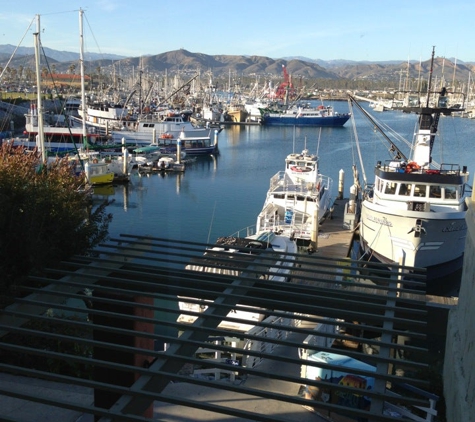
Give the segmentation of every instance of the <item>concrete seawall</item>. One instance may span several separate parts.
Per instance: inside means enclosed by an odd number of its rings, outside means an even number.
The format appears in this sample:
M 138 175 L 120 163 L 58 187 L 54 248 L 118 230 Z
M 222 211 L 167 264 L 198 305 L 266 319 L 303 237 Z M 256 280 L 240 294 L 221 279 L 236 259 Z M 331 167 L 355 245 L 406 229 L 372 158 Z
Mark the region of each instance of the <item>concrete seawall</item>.
M 475 192 L 474 190 L 466 217 L 466 222 L 468 227 L 464 258 L 463 272 L 459 296 L 458 306 L 450 311 L 449 316 L 447 330 L 445 358 L 443 376 L 444 380 L 444 394 L 447 410 L 447 422 L 470 422 L 475 421 L 475 334 L 475 240 Z

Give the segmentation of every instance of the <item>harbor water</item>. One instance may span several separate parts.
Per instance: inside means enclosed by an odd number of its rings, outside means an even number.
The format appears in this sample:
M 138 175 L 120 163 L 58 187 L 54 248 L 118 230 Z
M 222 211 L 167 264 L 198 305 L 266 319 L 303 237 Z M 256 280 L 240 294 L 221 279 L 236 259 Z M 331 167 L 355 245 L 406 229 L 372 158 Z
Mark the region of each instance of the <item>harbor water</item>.
M 263 205 L 271 176 L 284 169 L 284 161 L 287 154 L 308 149 L 310 153 L 318 153 L 320 173 L 332 177 L 334 198 L 338 195 L 338 183 L 340 172 L 344 172 L 344 197 L 348 199 L 350 187 L 353 183 L 352 165 L 357 165 L 360 183 L 373 183 L 373 169 L 377 162 L 391 159 L 389 145 L 367 121 L 358 109 L 350 110 L 347 102 L 341 101 L 332 104 L 338 112 L 354 112 L 354 121 L 350 119 L 343 127 L 334 128 L 300 127 L 269 127 L 257 125 L 229 125 L 219 133 L 219 156 L 198 157 L 183 173 L 163 173 L 133 176 L 128 184 L 97 189 L 97 198 L 106 198 L 113 201 L 109 208 L 114 217 L 109 230 L 111 237 L 118 237 L 121 233 L 197 242 L 213 243 L 218 237 L 232 234 L 248 226 L 255 225 L 257 216 Z M 433 152 L 433 160 L 438 163 L 456 163 L 467 167 L 470 173 L 475 170 L 475 150 L 472 144 L 475 132 L 475 119 L 442 116 Z M 395 111 L 375 112 L 366 104 L 362 104 L 379 122 L 391 128 L 407 141 L 411 142 L 418 115 Z M 392 136 L 393 142 L 409 157 L 409 146 Z

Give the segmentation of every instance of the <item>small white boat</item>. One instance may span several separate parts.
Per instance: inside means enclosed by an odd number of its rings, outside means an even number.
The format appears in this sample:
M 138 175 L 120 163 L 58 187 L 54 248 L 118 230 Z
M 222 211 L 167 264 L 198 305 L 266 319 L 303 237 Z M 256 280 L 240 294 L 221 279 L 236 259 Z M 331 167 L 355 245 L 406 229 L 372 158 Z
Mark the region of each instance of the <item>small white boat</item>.
M 110 168 L 108 163 L 100 157 L 99 153 L 80 150 L 77 155 L 69 156 L 67 158 L 73 167 L 76 174 L 81 174 L 84 172 L 87 183 L 93 186 L 108 184 L 111 184 L 114 180 L 115 173 Z
M 103 161 L 93 162 L 91 163 L 87 162 L 84 164 L 85 168 L 86 179 L 90 185 L 94 186 L 107 184 L 111 184 L 114 180 L 115 175 L 109 168 L 108 164 Z
M 185 165 L 182 161 L 186 156 L 186 152 L 182 151 L 180 160 L 178 160 L 176 154 L 162 155 L 158 160 L 156 164 L 156 169 L 160 171 L 185 171 Z
M 331 199 L 332 179 L 319 173 L 317 156 L 309 153 L 306 148 L 300 154 L 294 153 L 288 155 L 285 160 L 285 170 L 277 172 L 270 180 L 270 185 L 262 211 L 258 215 L 256 224 L 258 232 L 269 230 L 296 239 L 300 246 L 308 247 L 310 251 L 314 248 L 313 244 L 316 240 L 319 225 L 325 217 L 331 205 Z
M 140 147 L 133 150 L 133 154 L 130 160 L 139 167 L 149 167 L 151 168 L 155 166 L 162 155 L 159 145 L 149 145 L 147 146 Z

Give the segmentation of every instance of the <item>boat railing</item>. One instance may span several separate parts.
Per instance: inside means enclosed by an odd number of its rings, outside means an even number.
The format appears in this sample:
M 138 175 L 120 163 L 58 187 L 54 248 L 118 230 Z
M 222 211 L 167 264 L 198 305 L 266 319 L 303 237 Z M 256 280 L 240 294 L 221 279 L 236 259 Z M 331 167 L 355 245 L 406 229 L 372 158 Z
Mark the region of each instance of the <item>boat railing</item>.
M 323 175 L 319 175 L 320 182 L 320 186 L 322 186 L 329 190 L 332 191 L 333 183 L 333 179 L 329 176 Z M 324 192 L 322 191 L 320 195 L 320 198 Z
M 393 160 L 386 160 L 383 164 L 380 162 L 377 163 L 377 167 L 386 172 L 400 172 L 404 174 L 406 161 L 402 160 L 397 160 L 391 159 Z
M 440 166 L 440 174 L 460 175 L 460 165 L 456 164 L 442 163 Z M 466 168 L 463 169 L 463 173 L 466 173 Z
M 270 191 L 274 191 L 275 189 L 280 188 L 284 191 L 294 191 L 303 193 L 309 190 L 316 188 L 319 182 L 313 183 L 303 180 L 297 183 L 288 176 L 285 171 L 278 171 L 270 180 Z M 330 186 L 332 179 L 328 176 L 319 175 L 320 181 L 320 185 Z
M 449 175 L 454 176 L 458 176 L 462 173 L 466 173 L 468 171 L 464 165 L 462 171 L 459 164 L 444 163 L 440 164 L 439 169 L 433 168 L 428 168 L 422 167 L 422 168 L 417 165 L 414 165 L 411 161 L 407 162 L 404 160 L 386 160 L 384 163 L 378 162 L 377 167 L 386 172 L 411 173 L 434 174 Z
M 277 186 L 282 185 L 284 180 L 285 175 L 285 171 L 280 171 L 274 175 L 270 180 L 270 190 L 274 190 Z
M 256 225 L 253 225 L 240 229 L 231 235 L 231 237 L 242 238 L 254 235 L 256 232 Z

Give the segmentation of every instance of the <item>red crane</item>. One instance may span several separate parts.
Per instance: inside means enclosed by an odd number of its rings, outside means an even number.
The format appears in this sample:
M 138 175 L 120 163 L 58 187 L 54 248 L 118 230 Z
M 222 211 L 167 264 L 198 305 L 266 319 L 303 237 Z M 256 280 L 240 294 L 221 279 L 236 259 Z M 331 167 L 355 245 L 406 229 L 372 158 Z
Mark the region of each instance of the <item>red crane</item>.
M 284 81 L 280 84 L 276 90 L 276 98 L 282 99 L 295 97 L 296 92 L 291 80 L 291 76 L 288 73 L 286 69 L 285 65 L 282 65 L 283 73 L 284 77 Z

